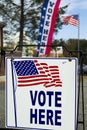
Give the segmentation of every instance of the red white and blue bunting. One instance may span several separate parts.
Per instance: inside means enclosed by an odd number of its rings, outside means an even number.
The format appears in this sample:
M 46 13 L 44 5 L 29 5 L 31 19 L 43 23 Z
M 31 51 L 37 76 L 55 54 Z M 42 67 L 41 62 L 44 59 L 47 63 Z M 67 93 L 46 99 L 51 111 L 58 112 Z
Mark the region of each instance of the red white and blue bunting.
M 53 34 L 54 30 L 55 23 L 56 21 L 56 17 L 58 13 L 58 9 L 60 4 L 60 0 L 45 0 L 44 5 L 43 3 L 42 13 L 40 26 L 38 40 L 38 52 L 37 56 L 44 55 L 48 55 L 50 52 L 52 41 Z

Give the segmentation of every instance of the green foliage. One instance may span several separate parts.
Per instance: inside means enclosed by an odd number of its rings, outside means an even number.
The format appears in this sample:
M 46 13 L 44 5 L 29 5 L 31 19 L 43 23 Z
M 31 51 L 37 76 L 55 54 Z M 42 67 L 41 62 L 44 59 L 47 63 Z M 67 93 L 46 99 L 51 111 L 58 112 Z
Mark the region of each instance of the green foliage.
M 87 44 L 87 40 L 83 39 L 81 39 L 78 41 L 78 39 L 70 39 L 66 41 L 65 40 L 65 44 L 68 49 L 69 50 L 73 50 L 78 51 L 78 44 L 79 42 L 79 50 L 86 54 L 84 57 L 83 55 L 84 60 L 84 64 L 87 64 Z M 78 53 L 73 53 L 73 56 L 78 57 Z
M 52 46 L 52 50 L 53 48 L 56 52 L 57 46 L 66 46 L 64 47 L 63 48 L 63 52 L 65 57 L 69 57 L 70 56 L 68 51 L 77 51 L 72 53 L 72 57 L 77 57 L 78 59 L 78 39 L 70 39 L 66 41 L 65 41 L 62 39 L 58 40 L 54 40 Z M 79 50 L 83 52 L 84 65 L 85 63 L 87 66 L 87 40 L 83 39 L 80 39 L 79 41 L 79 45 L 80 49 Z
M 79 41 L 79 49 L 83 51 L 85 54 L 87 51 L 87 40 L 83 39 L 82 39 L 78 41 L 79 40 L 77 39 L 68 39 L 70 40 L 66 41 L 66 45 L 67 44 L 69 49 L 72 50 L 78 50 L 78 43 Z

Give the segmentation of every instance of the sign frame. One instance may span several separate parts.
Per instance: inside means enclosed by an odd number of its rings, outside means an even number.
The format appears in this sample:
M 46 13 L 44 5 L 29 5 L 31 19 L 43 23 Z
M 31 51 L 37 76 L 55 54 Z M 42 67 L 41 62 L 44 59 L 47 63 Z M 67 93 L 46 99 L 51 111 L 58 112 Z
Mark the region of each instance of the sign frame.
M 52 61 L 51 60 L 55 61 L 53 60 L 60 60 L 64 63 L 62 64 L 66 64 L 66 62 L 70 62 L 74 61 L 75 63 L 75 67 L 74 65 L 75 69 L 74 67 L 75 73 L 74 72 L 75 80 L 74 86 L 75 84 L 74 89 L 74 108 L 75 106 L 74 111 L 75 109 L 74 114 L 74 121 L 73 125 L 74 123 L 73 130 L 76 130 L 77 118 L 77 92 L 78 94 L 77 86 L 78 74 L 78 70 L 77 72 L 78 68 L 78 62 L 77 58 L 71 58 L 71 61 L 69 61 L 69 58 L 13 58 L 17 60 L 23 59 L 21 60 L 27 59 L 31 60 L 35 59 L 36 60 L 37 59 L 42 61 L 43 60 L 47 61 L 46 60 Z M 46 129 L 46 125 L 43 129 L 43 127 L 41 128 L 35 128 L 29 127 L 17 126 L 17 121 L 16 123 L 16 127 L 13 122 L 12 125 L 7 125 L 9 124 L 8 121 L 9 118 L 8 117 L 9 115 L 8 110 L 10 106 L 8 106 L 8 105 L 10 101 L 9 102 L 9 97 L 8 93 L 10 94 L 8 90 L 8 85 L 10 82 L 9 83 L 8 72 L 9 72 L 8 69 L 9 64 L 8 61 L 11 61 L 12 64 L 12 59 L 7 57 L 6 60 L 6 96 L 5 94 L 6 98 L 6 112 L 5 110 L 6 114 L 6 124 L 5 124 L 7 128 L 20 128 L 18 129 L 22 128 L 25 129 L 23 128 L 27 128 L 35 130 L 40 129 L 41 130 L 45 129 L 44 130 L 56 130 L 59 128 L 53 128 L 53 127 L 50 129 L 49 129 L 50 127 Z M 16 113 L 16 112 L 15 110 L 14 113 L 14 117 Z M 15 88 L 14 87 L 12 91 L 14 91 Z M 14 102 L 14 106 L 12 107 L 14 107 L 16 102 Z M 12 120 L 14 120 L 12 116 L 11 115 Z M 14 77 L 11 77 L 11 81 L 12 79 Z M 12 98 L 12 100 L 11 103 L 13 100 Z M 14 95 L 14 92 L 13 93 Z

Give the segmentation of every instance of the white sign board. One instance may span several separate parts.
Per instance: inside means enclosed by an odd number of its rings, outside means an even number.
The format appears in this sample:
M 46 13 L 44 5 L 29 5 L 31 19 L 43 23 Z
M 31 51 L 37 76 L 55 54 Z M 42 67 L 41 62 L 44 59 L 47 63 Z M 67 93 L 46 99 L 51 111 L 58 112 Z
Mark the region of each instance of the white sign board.
M 76 113 L 77 106 L 76 108 L 77 100 L 77 59 L 73 58 L 70 62 L 68 58 L 60 58 L 56 59 L 52 58 L 49 59 L 45 58 L 20 58 L 12 60 L 8 57 L 6 60 L 6 127 L 9 128 L 21 128 L 25 129 L 25 128 L 37 130 L 38 129 L 43 130 L 41 129 L 52 130 L 76 130 Z

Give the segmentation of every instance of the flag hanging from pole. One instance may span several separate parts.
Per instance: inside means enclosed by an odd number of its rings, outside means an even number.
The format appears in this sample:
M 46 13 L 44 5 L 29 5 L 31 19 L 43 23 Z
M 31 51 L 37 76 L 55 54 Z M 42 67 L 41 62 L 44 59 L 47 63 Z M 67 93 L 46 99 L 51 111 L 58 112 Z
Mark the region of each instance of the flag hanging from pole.
M 58 13 L 58 9 L 60 4 L 60 0 L 45 0 L 45 3 L 43 4 L 42 13 L 40 25 L 38 40 L 38 52 L 37 56 L 44 55 L 46 55 L 50 53 L 51 46 L 52 42 L 53 33 L 54 31 L 54 27 L 56 19 L 57 13 Z
M 65 25 L 72 24 L 70 25 L 78 26 L 79 22 L 78 23 L 79 19 L 78 21 L 78 15 L 72 15 L 68 16 L 62 16 L 63 22 Z

